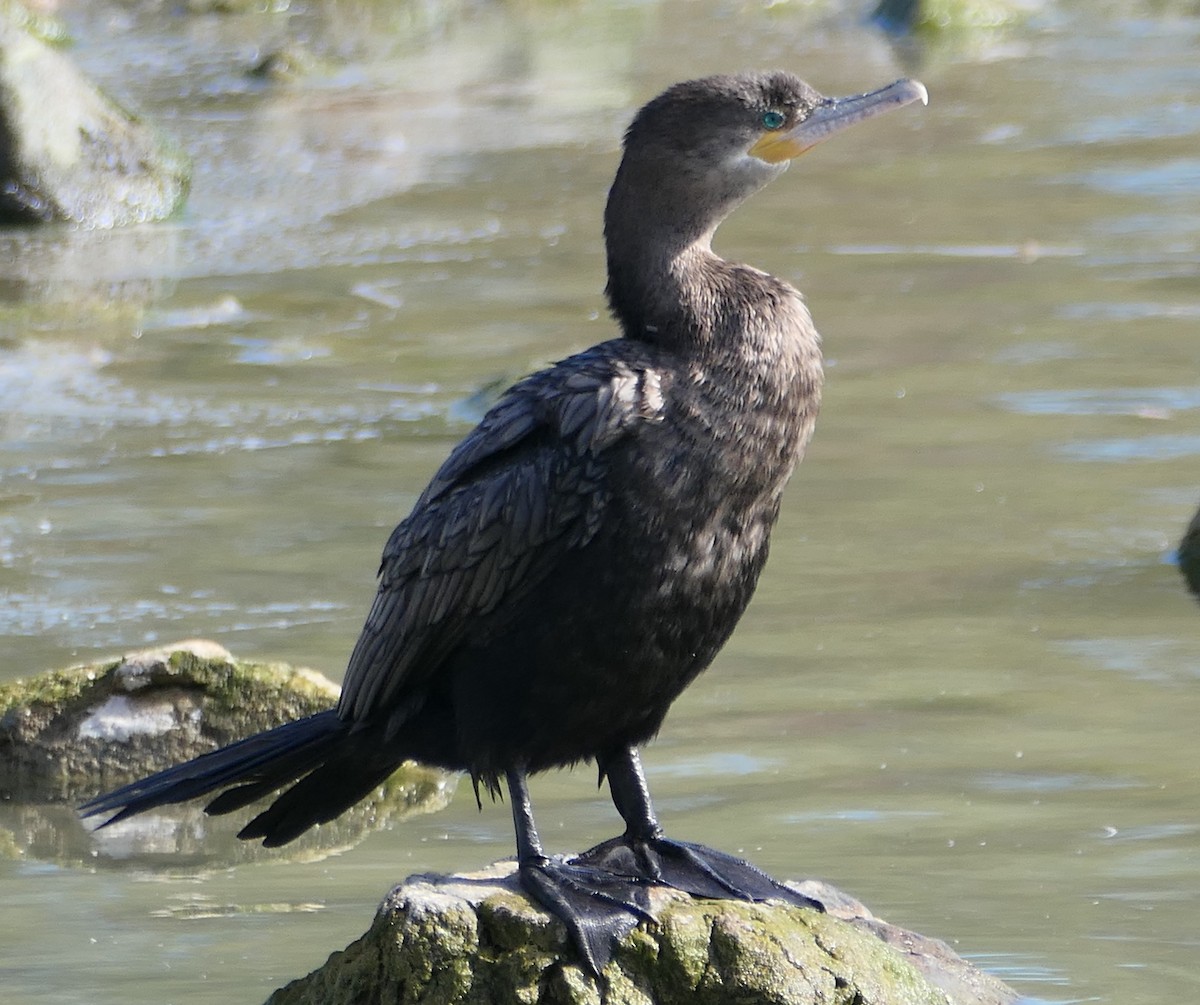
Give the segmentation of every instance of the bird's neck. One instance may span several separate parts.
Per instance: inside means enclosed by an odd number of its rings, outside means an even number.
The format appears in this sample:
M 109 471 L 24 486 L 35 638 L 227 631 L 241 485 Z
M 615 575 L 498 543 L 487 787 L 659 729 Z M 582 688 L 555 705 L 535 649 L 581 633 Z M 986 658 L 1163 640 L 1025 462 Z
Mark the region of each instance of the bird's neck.
M 605 235 L 608 263 L 608 300 L 625 336 L 687 351 L 703 350 L 711 341 L 727 342 L 729 335 L 744 326 L 735 315 L 754 311 L 756 294 L 772 295 L 765 284 L 761 289 L 738 289 L 740 277 L 751 271 L 724 261 L 711 250 L 711 242 L 718 225 L 751 194 L 784 169 L 745 158 L 746 165 L 715 184 L 712 170 L 645 152 L 628 142 L 605 209 Z
M 800 293 L 785 282 L 758 270 L 722 259 L 709 247 L 715 225 L 684 240 L 685 229 L 639 226 L 641 218 L 632 214 L 610 215 L 606 227 L 609 274 L 607 293 L 611 308 L 626 338 L 647 342 L 699 364 L 695 372 L 712 381 L 751 388 L 761 400 L 776 403 L 795 396 L 818 401 L 822 367 L 819 337 Z
M 819 340 L 801 295 L 788 284 L 758 270 L 724 260 L 710 249 L 708 233 L 697 240 L 675 248 L 662 242 L 621 246 L 609 241 L 607 294 L 613 315 L 621 325 L 624 337 L 654 344 L 684 355 L 729 359 L 740 366 L 748 359 L 806 359 L 819 356 Z
M 704 199 L 684 177 L 668 177 L 665 183 L 658 165 L 627 154 L 617 172 L 606 207 L 604 229 L 607 255 L 609 304 L 626 337 L 684 348 L 708 338 L 715 323 L 716 298 L 712 291 L 714 274 L 727 265 L 711 251 L 711 240 L 717 226 L 736 202 L 723 205 Z
M 625 337 L 676 347 L 703 347 L 713 335 L 717 324 L 718 297 L 713 287 L 714 275 L 728 265 L 710 250 L 707 240 L 702 240 L 675 248 L 658 242 L 654 246 L 634 245 L 624 248 L 610 241 L 608 251 L 608 283 L 606 292 L 613 315 L 620 322 Z

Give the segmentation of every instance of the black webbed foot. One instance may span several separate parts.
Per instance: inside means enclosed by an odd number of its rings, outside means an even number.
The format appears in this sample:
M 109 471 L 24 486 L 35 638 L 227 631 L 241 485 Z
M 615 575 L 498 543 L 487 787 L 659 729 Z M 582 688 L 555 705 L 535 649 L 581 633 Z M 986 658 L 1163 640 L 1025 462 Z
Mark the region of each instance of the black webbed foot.
M 744 860 L 699 844 L 671 840 L 664 836 L 655 816 L 638 752 L 633 746 L 612 752 L 600 762 L 602 774 L 607 776 L 614 803 L 628 826 L 623 836 L 604 842 L 579 856 L 575 861 L 582 865 L 632 877 L 704 898 L 758 901 L 777 899 L 801 906 L 823 910 L 823 905 L 788 888 Z
M 660 836 L 637 838 L 627 835 L 604 842 L 572 860 L 578 865 L 678 890 L 700 898 L 731 899 L 751 901 L 780 900 L 799 906 L 824 910 L 820 903 L 785 886 L 751 864 L 734 856 L 696 843 L 677 841 Z
M 823 911 L 823 905 L 782 885 L 743 859 L 697 844 L 664 838 L 654 815 L 636 749 L 630 747 L 606 758 L 601 769 L 608 775 L 614 802 L 628 826 L 625 835 L 606 841 L 572 859 L 546 857 L 537 838 L 524 770 L 510 769 L 507 774 L 517 838 L 520 883 L 530 896 L 566 925 L 570 939 L 593 975 L 598 977 L 612 958 L 614 946 L 641 921 L 654 920 L 649 911 L 649 888 L 656 886 L 674 889 L 701 898 L 753 901 L 778 900 Z
M 519 864 L 519 880 L 527 892 L 548 911 L 564 923 L 571 941 L 579 951 L 592 974 L 598 977 L 611 958 L 615 944 L 642 921 L 651 919 L 646 880 L 634 875 L 613 873 L 604 868 L 559 857 L 541 857 Z

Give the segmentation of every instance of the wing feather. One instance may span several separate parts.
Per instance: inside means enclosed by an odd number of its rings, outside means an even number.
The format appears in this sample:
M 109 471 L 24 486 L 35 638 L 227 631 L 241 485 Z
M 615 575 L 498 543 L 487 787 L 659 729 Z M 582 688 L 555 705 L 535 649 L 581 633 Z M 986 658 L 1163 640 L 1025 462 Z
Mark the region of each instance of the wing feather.
M 378 592 L 348 666 L 338 713 L 342 718 L 363 721 L 409 714 L 420 705 L 422 691 L 450 651 L 487 631 L 486 622 L 538 584 L 566 554 L 585 545 L 600 527 L 607 502 L 605 451 L 643 424 L 661 421 L 664 409 L 660 376 L 650 366 L 627 363 L 628 343 L 606 343 L 524 380 L 509 391 L 447 458 L 407 518 L 391 534 L 383 554 Z

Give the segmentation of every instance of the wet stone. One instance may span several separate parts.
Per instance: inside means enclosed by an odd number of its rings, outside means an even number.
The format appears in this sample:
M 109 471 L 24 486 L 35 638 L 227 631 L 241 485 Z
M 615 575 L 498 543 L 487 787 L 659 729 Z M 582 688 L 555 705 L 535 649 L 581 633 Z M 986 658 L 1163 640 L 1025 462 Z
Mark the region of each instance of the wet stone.
M 101 819 L 79 820 L 74 806 L 90 797 L 279 724 L 329 709 L 337 700 L 338 687 L 318 673 L 285 665 L 237 660 L 222 646 L 207 640 L 189 640 L 107 661 L 45 673 L 0 687 L 0 856 L 6 849 L 45 861 L 138 861 L 145 865 L 218 864 L 258 857 L 306 857 L 351 845 L 365 834 L 403 816 L 443 808 L 453 794 L 454 778 L 419 765 L 404 765 L 372 795 L 337 820 L 312 831 L 283 850 L 268 851 L 235 838 L 247 814 L 218 818 L 205 817 L 202 801 L 163 807 L 97 831 Z
M 414 876 L 389 894 L 368 933 L 342 951 L 334 953 L 323 967 L 273 993 L 267 1005 L 329 1005 L 377 1001 L 599 1005 L 648 1005 L 750 1003 L 765 1005 L 1015 1005 L 1017 992 L 958 957 L 945 944 L 891 926 L 841 891 L 811 880 L 795 888 L 827 905 L 827 913 L 782 904 L 700 900 L 665 888 L 651 892 L 651 910 L 656 923 L 640 925 L 623 940 L 598 983 L 573 958 L 563 926 L 530 901 L 517 884 L 514 862 L 500 862 L 481 872 L 452 876 Z
M 190 162 L 180 148 L 152 125 L 117 104 L 86 79 L 65 54 L 48 45 L 30 29 L 14 4 L 0 1 L 0 224 L 64 221 L 104 228 L 163 219 L 175 211 L 186 195 L 190 174 Z
M 1180 570 L 1189 590 L 1200 600 L 1200 510 L 1198 510 L 1187 527 L 1177 549 L 1177 557 Z

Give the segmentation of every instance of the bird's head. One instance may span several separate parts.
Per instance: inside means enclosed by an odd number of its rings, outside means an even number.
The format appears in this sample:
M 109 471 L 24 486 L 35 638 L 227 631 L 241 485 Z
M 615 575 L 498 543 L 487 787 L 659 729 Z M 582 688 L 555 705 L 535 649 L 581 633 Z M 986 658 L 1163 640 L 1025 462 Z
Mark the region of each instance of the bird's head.
M 866 94 L 837 98 L 826 97 L 789 72 L 777 71 L 715 76 L 677 83 L 643 106 L 626 132 L 624 157 L 614 194 L 637 194 L 638 214 L 656 204 L 673 219 L 713 227 L 738 203 L 783 171 L 790 161 L 846 127 L 916 101 L 928 102 L 927 90 L 917 81 L 901 80 Z

